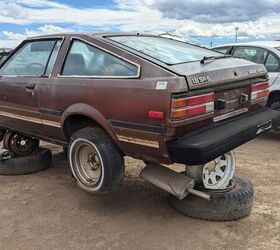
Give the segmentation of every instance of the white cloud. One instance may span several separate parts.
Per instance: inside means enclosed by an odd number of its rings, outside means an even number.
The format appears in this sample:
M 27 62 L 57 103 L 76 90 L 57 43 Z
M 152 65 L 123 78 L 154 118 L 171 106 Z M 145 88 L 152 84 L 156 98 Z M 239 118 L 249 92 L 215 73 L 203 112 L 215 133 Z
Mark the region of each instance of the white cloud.
M 181 0 L 154 0 L 152 6 L 162 12 L 165 17 L 186 20 L 193 20 L 198 22 L 207 23 L 230 23 L 235 22 L 254 21 L 262 17 L 277 14 L 280 12 L 280 0 L 211 0 L 187 0 L 189 1 Z
M 28 37 L 36 36 L 46 34 L 62 33 L 67 32 L 72 32 L 73 30 L 67 28 L 63 28 L 58 26 L 50 25 L 44 25 L 35 30 L 30 30 L 26 29 L 24 33 L 15 33 L 8 31 L 2 31 L 2 35 L 4 35 L 6 39 L 4 39 L 0 40 L 0 47 L 7 47 L 12 48 L 16 47 L 19 43 Z
M 168 1 L 162 0 L 115 0 L 114 8 L 110 9 L 100 8 L 78 8 L 55 1 L 41 0 L 2 0 L 0 3 L 0 22 L 21 25 L 25 26 L 31 24 L 42 25 L 35 30 L 27 30 L 21 34 L 15 34 L 9 31 L 3 31 L 2 33 L 6 38 L 0 42 L 0 46 L 8 40 L 11 44 L 15 44 L 26 37 L 32 35 L 73 31 L 70 29 L 61 28 L 61 25 L 70 27 L 76 25 L 80 27 L 85 26 L 103 30 L 108 30 L 112 27 L 124 31 L 151 31 L 158 30 L 175 32 L 175 34 L 186 38 L 197 37 L 217 37 L 234 36 L 235 32 L 235 27 L 239 26 L 239 34 L 244 37 L 250 36 L 280 38 L 280 13 L 276 13 L 277 11 L 276 7 L 280 6 L 279 1 L 273 0 L 267 0 L 271 5 L 276 6 L 273 12 L 266 2 L 257 0 L 258 5 L 265 6 L 265 16 L 258 15 L 259 11 L 252 7 L 252 10 L 246 10 L 248 3 L 254 5 L 254 0 L 246 0 L 244 6 L 239 0 L 233 1 L 211 0 L 191 0 L 188 2 L 181 0 L 172 0 Z M 185 5 L 185 3 L 189 3 L 197 7 L 193 15 L 184 16 L 180 10 L 179 6 Z M 235 1 L 239 2 L 240 14 L 245 13 L 241 19 L 237 14 L 231 15 L 230 8 L 236 6 Z M 205 23 L 205 20 L 213 20 L 216 15 L 224 15 L 220 20 Z M 218 8 L 213 10 L 209 7 L 220 2 L 220 11 Z M 197 18 L 200 10 L 203 15 L 207 15 L 207 19 Z M 172 14 L 177 10 L 177 16 Z M 173 6 L 167 8 L 171 2 Z M 227 12 L 225 6 L 229 8 Z M 250 14 L 255 16 L 250 18 Z

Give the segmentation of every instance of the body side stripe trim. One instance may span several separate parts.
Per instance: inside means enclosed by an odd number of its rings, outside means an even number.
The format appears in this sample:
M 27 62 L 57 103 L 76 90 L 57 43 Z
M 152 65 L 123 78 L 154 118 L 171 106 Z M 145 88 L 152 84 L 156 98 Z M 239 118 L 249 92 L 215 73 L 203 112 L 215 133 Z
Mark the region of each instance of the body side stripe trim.
M 159 133 L 165 133 L 166 129 L 166 127 L 161 126 L 157 126 L 146 124 L 137 123 L 121 121 L 117 120 L 110 120 L 110 124 L 111 123 L 113 127 L 119 127 L 132 129 L 145 131 Z
M 62 125 L 58 122 L 51 121 L 43 119 L 42 120 L 37 118 L 25 116 L 12 113 L 1 111 L 0 112 L 0 116 L 8 117 L 11 118 L 25 121 L 30 122 L 31 122 L 48 126 L 56 127 L 60 128 L 61 126 Z

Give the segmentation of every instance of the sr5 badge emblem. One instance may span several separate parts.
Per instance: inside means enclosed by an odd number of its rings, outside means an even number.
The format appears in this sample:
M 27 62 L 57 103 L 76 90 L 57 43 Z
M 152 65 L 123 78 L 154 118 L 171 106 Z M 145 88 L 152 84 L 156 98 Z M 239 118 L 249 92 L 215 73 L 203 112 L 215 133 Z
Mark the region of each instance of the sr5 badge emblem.
M 208 76 L 201 76 L 203 77 L 192 78 L 192 82 L 193 84 L 197 84 L 202 83 L 211 82 L 211 78 Z

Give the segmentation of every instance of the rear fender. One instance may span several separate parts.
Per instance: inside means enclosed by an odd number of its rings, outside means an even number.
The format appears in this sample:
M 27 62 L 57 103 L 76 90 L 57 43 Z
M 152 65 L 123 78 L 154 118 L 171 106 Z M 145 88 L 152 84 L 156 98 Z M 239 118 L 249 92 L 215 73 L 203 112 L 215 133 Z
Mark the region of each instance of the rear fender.
M 110 136 L 114 141 L 116 144 L 120 144 L 119 143 L 116 136 L 113 132 L 113 130 L 108 121 L 100 112 L 93 107 L 87 104 L 83 103 L 79 103 L 70 106 L 64 111 L 61 118 L 61 122 L 63 126 L 64 127 L 66 120 L 70 117 L 74 115 L 82 115 L 87 117 L 93 120 L 94 121 L 102 127 Z

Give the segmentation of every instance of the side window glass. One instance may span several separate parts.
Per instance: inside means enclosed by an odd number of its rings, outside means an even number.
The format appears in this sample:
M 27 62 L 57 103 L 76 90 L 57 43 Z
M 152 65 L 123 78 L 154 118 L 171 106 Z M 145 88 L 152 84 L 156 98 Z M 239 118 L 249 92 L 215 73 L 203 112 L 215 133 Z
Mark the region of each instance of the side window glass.
M 268 72 L 278 72 L 279 70 L 279 61 L 277 60 L 273 54 L 269 53 L 269 54 L 265 63 L 265 66 Z
M 62 75 L 69 76 L 87 76 L 118 77 L 130 77 L 137 76 L 138 72 L 138 67 L 119 58 L 86 43 L 76 40 L 74 40 L 66 58 L 62 72 Z
M 61 44 L 61 41 L 57 41 L 53 49 L 51 57 L 50 57 L 48 65 L 46 70 L 45 75 L 48 76 L 50 75 L 54 66 Z
M 233 55 L 236 57 L 240 57 L 251 61 L 260 64 L 264 64 L 264 62 L 268 53 L 266 50 L 260 48 L 248 47 L 237 47 L 235 50 Z
M 0 71 L 0 75 L 23 76 L 39 76 L 44 75 L 45 70 L 51 53 L 56 42 L 55 39 L 51 41 L 40 41 L 28 42 L 24 45 L 1 67 Z

